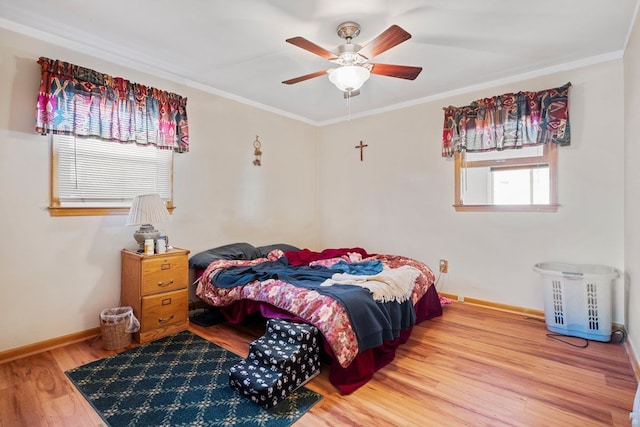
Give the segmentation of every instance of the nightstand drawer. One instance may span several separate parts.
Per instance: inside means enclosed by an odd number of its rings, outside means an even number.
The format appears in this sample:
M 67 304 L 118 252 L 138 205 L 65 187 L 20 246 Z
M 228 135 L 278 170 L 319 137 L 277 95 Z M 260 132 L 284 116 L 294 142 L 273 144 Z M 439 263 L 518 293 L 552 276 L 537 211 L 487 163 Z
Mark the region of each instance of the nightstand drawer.
M 188 285 L 188 264 L 186 256 L 168 256 L 166 257 L 156 257 L 144 260 L 143 264 L 142 291 L 142 295 L 146 295 L 186 288 Z
M 188 314 L 188 284 L 189 279 L 188 260 L 189 250 L 174 247 L 165 253 L 149 255 L 132 250 L 126 249 L 121 250 L 121 294 L 120 298 L 122 306 L 132 306 L 135 315 L 141 323 L 140 331 L 134 333 L 135 340 L 141 343 L 145 343 L 185 330 L 189 327 Z
M 153 329 L 177 323 L 182 323 L 187 321 L 188 313 L 188 290 L 183 290 L 163 293 L 158 295 L 142 297 L 142 311 L 141 332 L 146 332 Z

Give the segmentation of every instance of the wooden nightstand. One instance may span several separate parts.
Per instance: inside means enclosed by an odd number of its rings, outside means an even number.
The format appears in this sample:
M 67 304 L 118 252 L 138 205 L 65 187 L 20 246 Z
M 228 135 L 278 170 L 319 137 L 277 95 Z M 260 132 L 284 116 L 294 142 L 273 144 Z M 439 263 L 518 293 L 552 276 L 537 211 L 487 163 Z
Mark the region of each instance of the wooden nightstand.
M 121 306 L 131 306 L 135 315 L 141 324 L 140 331 L 134 334 L 135 340 L 141 343 L 148 342 L 187 329 L 189 325 L 188 314 L 188 255 L 190 251 L 185 249 L 175 248 L 161 254 L 147 255 L 126 249 L 121 250 Z

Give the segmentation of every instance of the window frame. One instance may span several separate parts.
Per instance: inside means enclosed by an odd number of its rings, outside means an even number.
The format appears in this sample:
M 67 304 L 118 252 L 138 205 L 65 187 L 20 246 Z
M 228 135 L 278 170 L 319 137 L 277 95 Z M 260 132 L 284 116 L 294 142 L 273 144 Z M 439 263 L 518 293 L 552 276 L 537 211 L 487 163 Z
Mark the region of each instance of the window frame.
M 454 202 L 453 206 L 457 212 L 556 212 L 559 205 L 558 201 L 557 182 L 557 144 L 553 143 L 548 143 L 543 145 L 543 152 L 542 156 L 515 158 L 495 160 L 467 161 L 463 164 L 463 152 L 457 151 L 454 154 Z M 463 168 L 476 167 L 530 167 L 543 164 L 548 164 L 549 168 L 549 204 L 507 205 L 492 205 L 488 204 L 478 205 L 466 205 L 462 203 L 461 178 Z
M 57 217 L 60 216 L 96 216 L 119 215 L 128 215 L 131 206 L 85 206 L 87 207 L 79 206 L 63 206 L 60 201 L 58 184 L 59 180 L 58 166 L 59 162 L 59 158 L 54 139 L 54 134 L 50 134 L 50 193 L 48 210 L 51 216 Z M 166 202 L 167 211 L 171 214 L 175 208 L 173 201 L 173 193 L 174 163 L 172 160 L 171 165 L 170 180 L 171 196 Z M 107 144 L 118 144 L 115 142 L 104 142 Z

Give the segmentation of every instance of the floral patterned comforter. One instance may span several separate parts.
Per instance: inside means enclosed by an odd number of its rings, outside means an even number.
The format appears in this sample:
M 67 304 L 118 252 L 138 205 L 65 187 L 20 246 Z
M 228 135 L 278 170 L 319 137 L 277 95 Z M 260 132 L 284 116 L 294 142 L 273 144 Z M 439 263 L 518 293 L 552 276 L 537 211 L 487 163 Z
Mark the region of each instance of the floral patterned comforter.
M 226 306 L 236 301 L 244 299 L 268 303 L 299 317 L 318 328 L 330 346 L 338 363 L 343 367 L 349 366 L 359 352 L 358 343 L 347 312 L 341 303 L 330 297 L 309 289 L 298 287 L 284 281 L 273 279 L 262 281 L 253 281 L 245 285 L 228 288 L 220 288 L 211 284 L 211 279 L 219 270 L 232 266 L 247 266 L 256 265 L 266 261 L 274 261 L 285 255 L 279 250 L 273 250 L 267 257 L 250 260 L 221 260 L 212 262 L 198 280 L 196 293 L 198 297 L 213 306 Z M 379 260 L 388 268 L 396 268 L 406 265 L 418 269 L 421 273 L 415 281 L 412 297 L 413 305 L 423 296 L 434 281 L 434 274 L 425 264 L 407 257 L 392 255 L 374 255 L 362 261 Z

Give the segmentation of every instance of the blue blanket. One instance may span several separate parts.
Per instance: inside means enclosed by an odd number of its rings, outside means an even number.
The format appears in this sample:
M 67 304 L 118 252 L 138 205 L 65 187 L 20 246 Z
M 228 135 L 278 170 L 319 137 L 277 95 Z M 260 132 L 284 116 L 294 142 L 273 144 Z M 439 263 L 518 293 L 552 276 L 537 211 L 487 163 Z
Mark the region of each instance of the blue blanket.
M 247 284 L 255 280 L 264 281 L 270 279 L 277 279 L 298 286 L 314 290 L 321 294 L 330 296 L 341 303 L 345 307 L 357 338 L 360 351 L 380 346 L 387 340 L 392 340 L 398 338 L 401 331 L 414 325 L 416 318 L 411 299 L 400 304 L 393 302 L 382 303 L 374 301 L 369 291 L 359 286 L 349 285 L 338 285 L 322 288 L 320 284 L 333 275 L 345 271 L 341 269 L 332 269 L 320 266 L 291 266 L 284 256 L 276 261 L 269 261 L 252 266 L 234 266 L 226 268 L 216 273 L 211 280 L 212 285 L 224 288 L 228 288 Z
M 358 275 L 374 275 L 378 274 L 383 271 L 383 266 L 380 260 L 365 261 L 353 263 L 348 263 L 343 260 L 336 263 L 330 267 L 333 270 L 339 270 L 344 273 Z

